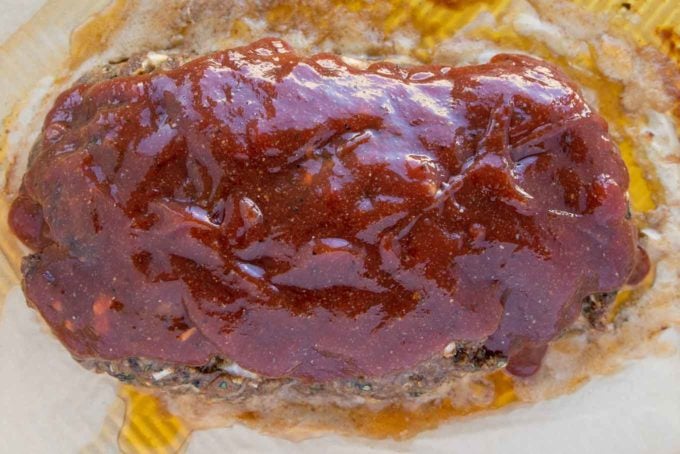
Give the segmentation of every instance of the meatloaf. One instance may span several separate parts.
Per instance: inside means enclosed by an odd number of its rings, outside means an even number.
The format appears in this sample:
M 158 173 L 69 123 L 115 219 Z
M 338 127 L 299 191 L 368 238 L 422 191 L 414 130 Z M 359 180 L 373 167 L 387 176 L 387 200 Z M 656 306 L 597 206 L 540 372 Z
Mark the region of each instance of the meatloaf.
M 16 235 L 35 252 L 23 261 L 23 287 L 28 300 L 79 362 L 128 382 L 202 392 L 235 400 L 292 386 L 300 393 L 369 394 L 383 400 L 426 394 L 451 377 L 482 369 L 505 368 L 514 375 L 535 374 L 548 345 L 585 312 L 594 325 L 617 290 L 644 277 L 647 265 L 627 205 L 628 173 L 603 119 L 587 105 L 576 86 L 551 64 L 522 55 L 497 55 L 487 64 L 459 68 L 429 65 L 408 67 L 385 62 L 348 62 L 336 55 L 301 56 L 280 39 L 264 39 L 249 45 L 195 58 L 158 56 L 157 61 L 135 59 L 95 71 L 59 96 L 47 118 L 8 220 Z

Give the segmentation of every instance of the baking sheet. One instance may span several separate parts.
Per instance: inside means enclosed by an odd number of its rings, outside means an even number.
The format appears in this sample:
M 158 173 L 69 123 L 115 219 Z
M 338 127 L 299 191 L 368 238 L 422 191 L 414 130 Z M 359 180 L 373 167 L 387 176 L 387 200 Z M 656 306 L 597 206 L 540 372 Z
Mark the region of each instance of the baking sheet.
M 620 453 L 679 453 L 680 447 L 680 354 L 674 354 L 632 362 L 622 373 L 593 380 L 573 394 L 535 405 L 511 407 L 495 413 L 452 422 L 405 442 L 373 441 L 331 436 L 296 442 L 269 437 L 243 427 L 194 432 L 186 442 L 182 439 L 126 449 L 141 452 L 292 452 L 371 453 L 388 452 L 506 453 L 533 452 L 571 453 L 581 452 Z M 125 407 L 118 395 L 118 383 L 113 379 L 86 372 L 70 358 L 65 349 L 43 328 L 34 312 L 27 308 L 16 282 L 15 264 L 0 264 L 0 294 L 8 294 L 0 308 L 0 362 L 4 366 L 0 377 L 0 453 L 87 452 L 116 452 L 120 449 L 119 430 L 125 420 Z M 41 1 L 1 0 L 0 40 L 6 44 L 22 33 L 20 27 L 31 15 L 46 24 L 44 35 L 32 41 L 54 48 L 54 59 L 67 50 L 69 25 L 77 23 L 108 2 L 82 2 L 82 10 L 60 11 Z M 654 39 L 654 30 L 662 23 L 673 23 L 680 9 L 671 2 L 641 2 L 640 11 L 645 12 L 640 39 Z M 0 44 L 0 74 L 6 75 L 10 63 L 18 68 L 31 62 L 31 48 L 9 58 Z M 0 89 L 0 118 L 4 116 L 22 91 L 5 83 Z M 21 83 L 27 89 L 40 83 L 40 69 L 49 67 L 50 61 L 40 60 Z M 664 335 L 669 344 L 680 345 L 678 332 L 670 331 Z M 148 420 L 138 431 L 163 431 Z M 608 2 L 589 2 L 588 8 L 604 8 Z

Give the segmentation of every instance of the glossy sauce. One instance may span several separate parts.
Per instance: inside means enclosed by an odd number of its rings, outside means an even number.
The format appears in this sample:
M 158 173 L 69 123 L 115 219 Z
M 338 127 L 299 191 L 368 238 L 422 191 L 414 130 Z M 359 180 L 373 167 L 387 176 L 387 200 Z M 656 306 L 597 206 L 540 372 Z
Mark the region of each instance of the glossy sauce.
M 483 341 L 488 349 L 509 355 L 508 371 L 525 376 L 536 371 L 548 343 L 576 318 L 585 295 L 618 289 L 628 281 L 638 255 L 636 230 L 626 215 L 627 172 L 603 120 L 587 106 L 573 85 L 554 67 L 529 57 L 500 55 L 486 65 L 463 68 L 428 66 L 405 68 L 381 62 L 361 71 L 328 54 L 302 58 L 280 40 L 262 40 L 248 46 L 205 56 L 173 71 L 77 86 L 61 95 L 45 122 L 40 151 L 34 158 L 9 217 L 15 233 L 39 253 L 24 265 L 24 292 L 75 356 L 114 359 L 137 356 L 199 366 L 214 355 L 230 358 L 245 368 L 267 376 L 326 380 L 357 375 L 380 376 L 405 370 L 440 353 L 451 340 Z

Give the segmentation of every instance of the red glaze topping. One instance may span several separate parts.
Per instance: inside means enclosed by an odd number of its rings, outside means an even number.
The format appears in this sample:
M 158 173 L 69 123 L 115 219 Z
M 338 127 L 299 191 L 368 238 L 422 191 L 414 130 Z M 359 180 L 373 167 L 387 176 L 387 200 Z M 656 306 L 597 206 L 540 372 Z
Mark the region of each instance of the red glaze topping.
M 75 356 L 114 359 L 137 356 L 197 366 L 218 355 L 260 374 L 324 380 L 355 375 L 374 376 L 405 370 L 440 353 L 450 341 L 484 341 L 487 348 L 509 355 L 509 371 L 526 376 L 537 370 L 548 342 L 574 321 L 587 294 L 616 290 L 625 284 L 636 264 L 638 234 L 626 215 L 627 172 L 603 120 L 588 107 L 577 90 L 556 68 L 533 58 L 501 54 L 485 65 L 457 68 L 434 66 L 401 67 L 382 62 L 360 70 L 329 53 L 303 58 L 278 39 L 264 41 L 200 58 L 172 71 L 79 85 L 61 95 L 46 120 L 40 144 L 9 218 L 16 235 L 38 252 L 24 266 L 24 292 Z

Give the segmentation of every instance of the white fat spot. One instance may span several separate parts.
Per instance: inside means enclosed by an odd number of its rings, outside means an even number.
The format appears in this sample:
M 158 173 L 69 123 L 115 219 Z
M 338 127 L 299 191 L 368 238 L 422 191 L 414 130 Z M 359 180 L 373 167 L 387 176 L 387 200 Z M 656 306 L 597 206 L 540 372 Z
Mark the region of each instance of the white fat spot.
M 447 358 L 448 358 L 452 357 L 457 347 L 456 342 L 451 342 L 444 347 L 443 356 Z
M 341 57 L 343 61 L 343 62 L 347 64 L 347 65 L 355 68 L 364 69 L 368 68 L 370 64 L 368 61 L 354 58 L 350 57 L 343 56 Z
M 657 241 L 659 241 L 662 237 L 660 232 L 654 229 L 650 228 L 645 228 L 641 230 L 643 234 L 652 240 Z
M 513 28 L 521 35 L 531 37 L 546 44 L 553 51 L 561 55 L 572 57 L 588 51 L 587 46 L 582 42 L 577 41 L 565 35 L 559 27 L 549 22 L 541 20 L 536 14 L 520 13 L 515 18 L 512 23 Z
M 223 367 L 222 370 L 236 376 L 245 378 L 256 379 L 260 377 L 253 372 L 252 372 L 241 367 L 236 363 L 232 363 L 227 366 Z
M 659 112 L 650 110 L 646 112 L 647 124 L 642 128 L 641 133 L 642 137 L 646 139 L 647 147 L 646 153 L 649 159 L 656 164 L 656 174 L 666 188 L 676 188 L 680 179 L 680 165 L 674 162 L 680 155 L 680 140 L 678 137 L 675 124 L 670 116 Z M 676 191 L 667 191 L 666 194 L 667 201 L 669 206 L 677 206 L 680 202 L 680 192 Z
M 168 55 L 152 51 L 147 53 L 146 57 L 146 61 L 151 65 L 155 67 L 156 67 L 165 62 L 169 59 Z
M 153 377 L 154 381 L 159 381 L 163 379 L 173 373 L 173 369 L 169 368 L 166 368 L 152 374 L 152 379 Z

